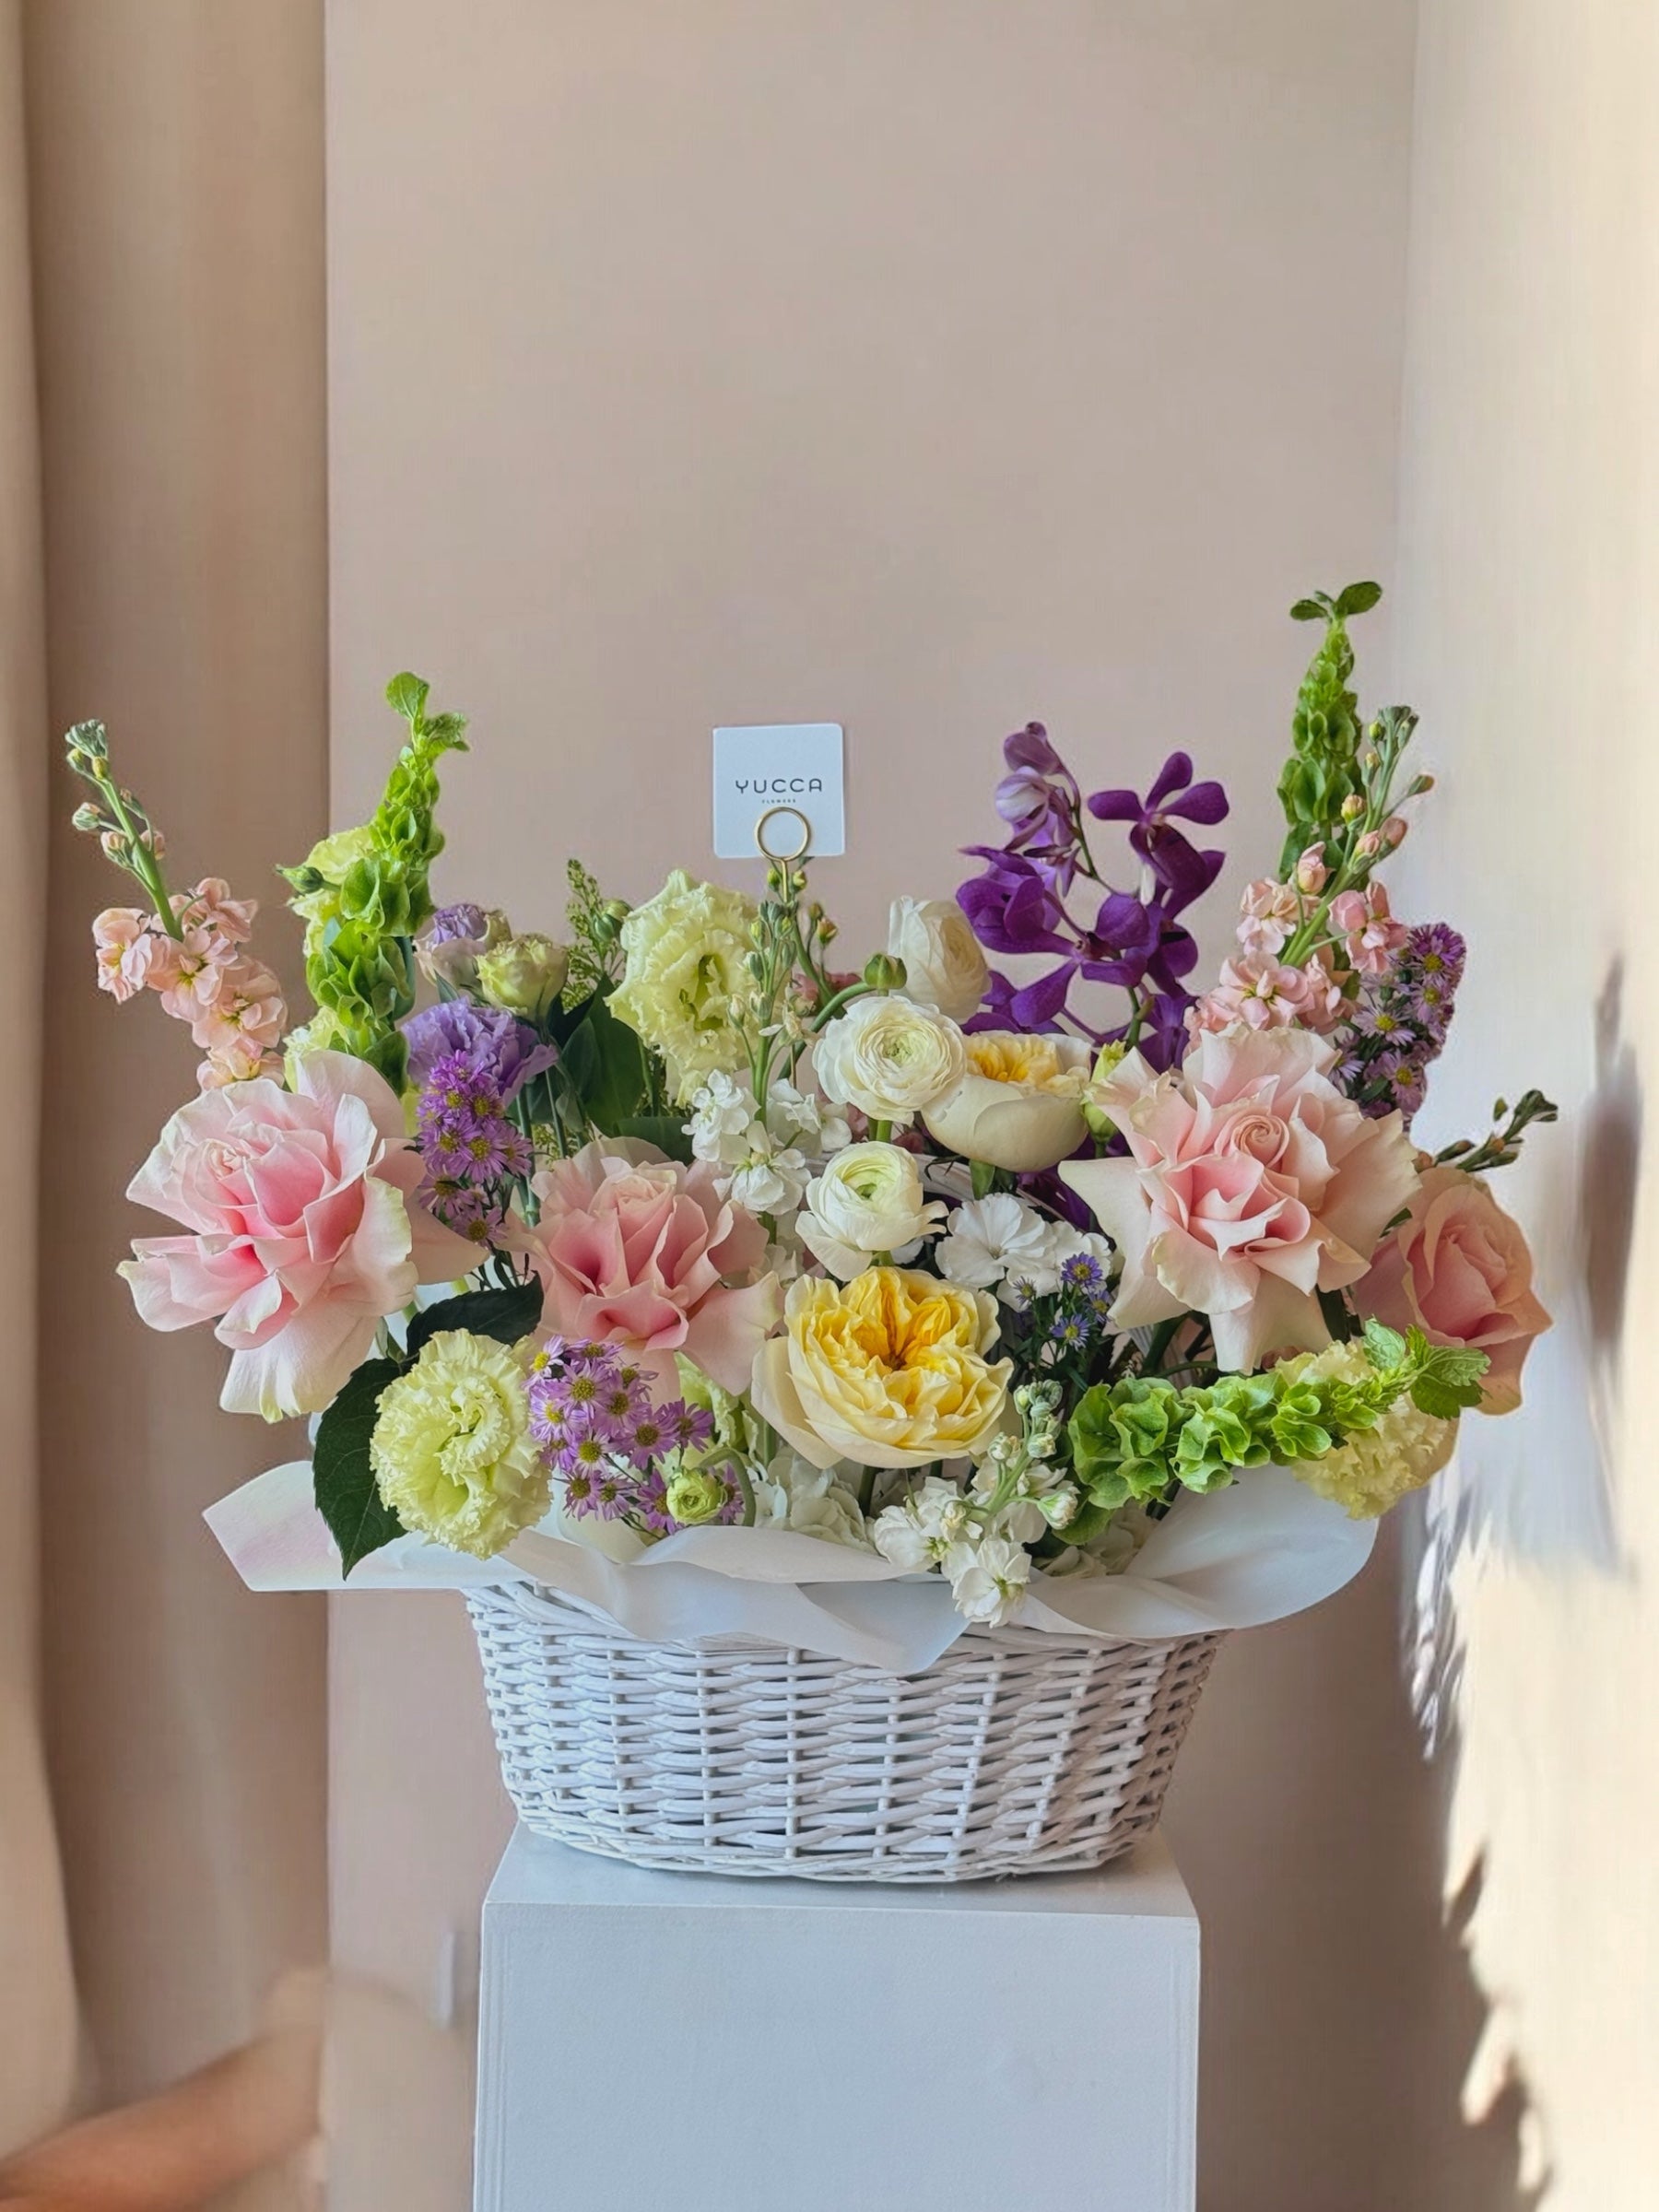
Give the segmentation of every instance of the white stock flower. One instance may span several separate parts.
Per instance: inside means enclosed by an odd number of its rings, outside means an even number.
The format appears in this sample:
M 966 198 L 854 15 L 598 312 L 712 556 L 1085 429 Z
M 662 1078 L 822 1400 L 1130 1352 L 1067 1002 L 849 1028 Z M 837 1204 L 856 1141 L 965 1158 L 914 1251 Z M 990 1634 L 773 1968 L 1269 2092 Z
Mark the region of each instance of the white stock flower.
M 836 1104 L 813 1092 L 802 1092 L 793 1082 L 780 1077 L 770 1086 L 766 1119 L 769 1132 L 779 1144 L 798 1146 L 808 1157 L 826 1157 L 849 1144 L 851 1134 L 846 1116 Z
M 925 1106 L 959 1083 L 967 1063 L 963 1038 L 955 1022 L 900 995 L 873 994 L 854 1001 L 845 1012 L 830 1022 L 815 1041 L 813 1058 L 819 1084 L 828 1098 L 838 1104 L 855 1106 L 872 1119 L 907 1126 Z
M 765 1473 L 752 1476 L 756 1527 L 791 1530 L 830 1542 L 867 1550 L 872 1543 L 856 1496 L 841 1478 L 842 1463 L 830 1469 L 820 1470 L 787 1447 L 773 1457 Z
M 941 1275 L 965 1288 L 990 1288 L 1005 1282 L 1026 1282 L 1048 1269 L 1051 1221 L 1013 1193 L 994 1193 L 982 1199 L 968 1199 L 952 1212 L 947 1234 L 939 1241 L 935 1255 Z
M 887 952 L 905 964 L 904 995 L 918 1005 L 930 1007 L 959 1022 L 967 1019 L 978 1010 L 990 982 L 985 957 L 962 909 L 953 900 L 921 901 L 903 896 L 892 902 Z
M 877 1518 L 871 1531 L 877 1549 L 894 1565 L 908 1572 L 924 1572 L 937 1563 L 968 1524 L 966 1504 L 957 1485 L 930 1475 L 907 1499 L 884 1510 Z
M 806 1190 L 805 1207 L 795 1226 L 800 1239 L 830 1272 L 844 1281 L 862 1272 L 875 1253 L 884 1253 L 898 1261 L 912 1256 L 922 1240 L 932 1233 L 946 1210 L 941 1201 L 925 1198 L 917 1159 L 900 1147 L 885 1142 L 868 1142 L 841 1150 Z
M 1018 1611 L 1024 1598 L 1032 1566 L 1030 1551 L 1006 1535 L 989 1532 L 953 1543 L 943 1555 L 942 1569 L 951 1584 L 957 1608 L 967 1620 L 991 1627 L 1003 1625 Z
M 685 1124 L 695 1158 L 735 1169 L 747 1160 L 754 1152 L 757 1135 L 764 1135 L 757 1122 L 754 1098 L 747 1080 L 741 1082 L 725 1071 L 714 1070 L 692 1097 L 689 1120 Z
M 794 1212 L 801 1202 L 812 1172 L 810 1164 L 799 1150 L 790 1147 L 776 1151 L 759 1151 L 731 1175 L 727 1195 L 752 1214 L 778 1216 Z M 770 1148 L 771 1139 L 763 1140 Z

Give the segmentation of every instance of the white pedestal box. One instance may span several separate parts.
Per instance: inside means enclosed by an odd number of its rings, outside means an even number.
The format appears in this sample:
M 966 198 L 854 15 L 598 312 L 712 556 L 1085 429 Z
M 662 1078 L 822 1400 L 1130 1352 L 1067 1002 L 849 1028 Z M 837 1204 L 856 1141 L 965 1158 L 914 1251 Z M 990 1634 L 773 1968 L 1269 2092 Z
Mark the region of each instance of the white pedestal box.
M 1200 1931 L 1184 1887 L 1160 1839 L 1100 1873 L 968 1885 L 888 1888 L 654 1873 L 575 1852 L 518 1830 L 484 1904 L 476 2212 L 1193 2212 Z

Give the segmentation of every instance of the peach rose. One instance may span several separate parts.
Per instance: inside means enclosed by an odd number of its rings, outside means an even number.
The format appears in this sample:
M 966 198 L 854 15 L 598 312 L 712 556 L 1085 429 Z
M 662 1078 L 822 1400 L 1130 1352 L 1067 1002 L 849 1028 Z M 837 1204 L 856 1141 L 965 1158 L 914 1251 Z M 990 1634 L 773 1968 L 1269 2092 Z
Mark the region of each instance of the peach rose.
M 717 1192 L 717 1169 L 703 1160 L 686 1168 L 641 1140 L 602 1137 L 534 1179 L 541 1208 L 538 1223 L 518 1240 L 543 1282 L 545 1324 L 567 1338 L 623 1344 L 665 1375 L 672 1375 L 674 1352 L 683 1351 L 724 1388 L 736 1393 L 747 1387 L 758 1347 L 781 1315 L 781 1294 L 775 1276 L 748 1280 L 764 1257 L 768 1238 L 762 1223 Z
M 1412 1151 L 1397 1112 L 1371 1121 L 1329 1078 L 1335 1048 L 1305 1030 L 1238 1028 L 1199 1036 L 1181 1068 L 1157 1077 L 1138 1053 L 1130 1053 L 1093 1094 L 1129 1144 L 1130 1158 L 1065 1162 L 1059 1174 L 1084 1198 L 1123 1254 L 1124 1267 L 1112 1318 L 1128 1329 L 1194 1312 L 1208 1316 L 1220 1367 L 1249 1371 L 1272 1349 L 1321 1349 L 1331 1341 L 1316 1293 L 1350 1286 L 1365 1274 L 1381 1235 L 1418 1186 Z
M 1534 1291 L 1532 1256 L 1522 1230 L 1499 1206 L 1483 1179 L 1445 1164 L 1425 1170 L 1408 1218 L 1384 1242 L 1355 1296 L 1360 1311 L 1398 1330 L 1420 1325 L 1432 1343 L 1486 1351 L 1491 1363 L 1484 1377 L 1481 1410 L 1494 1414 L 1512 1411 L 1521 1404 L 1521 1371 L 1532 1344 L 1552 1323 Z
M 144 1322 L 170 1331 L 218 1317 L 217 1336 L 233 1351 L 220 1402 L 227 1410 L 257 1412 L 268 1418 L 322 1411 L 372 1347 L 380 1319 L 407 1304 L 418 1284 L 462 1277 L 477 1263 L 477 1248 L 442 1227 L 411 1198 L 424 1173 L 419 1157 L 405 1139 L 401 1103 L 382 1077 L 355 1057 L 325 1051 L 300 1064 L 295 1092 L 266 1077 L 209 1090 L 173 1115 L 127 1192 L 130 1199 L 181 1221 L 192 1234 L 135 1240 L 134 1258 L 121 1266 Z

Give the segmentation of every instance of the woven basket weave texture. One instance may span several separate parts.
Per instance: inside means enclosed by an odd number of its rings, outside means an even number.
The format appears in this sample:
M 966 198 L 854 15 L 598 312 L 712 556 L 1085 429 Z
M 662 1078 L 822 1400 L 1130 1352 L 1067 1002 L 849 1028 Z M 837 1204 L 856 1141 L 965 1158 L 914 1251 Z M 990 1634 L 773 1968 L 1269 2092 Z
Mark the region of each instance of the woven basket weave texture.
M 468 1594 L 505 1783 L 522 1818 L 535 1831 L 580 1848 L 664 1869 L 880 1882 L 937 1882 L 1093 1867 L 1127 1851 L 1156 1826 L 1173 1764 L 1221 1637 L 1215 1633 L 1150 1643 L 1105 1642 L 1018 1630 L 970 1630 L 928 1669 L 902 1677 L 802 1650 L 732 1637 L 683 1645 L 646 1642 L 566 1603 L 551 1591 L 524 1584 Z

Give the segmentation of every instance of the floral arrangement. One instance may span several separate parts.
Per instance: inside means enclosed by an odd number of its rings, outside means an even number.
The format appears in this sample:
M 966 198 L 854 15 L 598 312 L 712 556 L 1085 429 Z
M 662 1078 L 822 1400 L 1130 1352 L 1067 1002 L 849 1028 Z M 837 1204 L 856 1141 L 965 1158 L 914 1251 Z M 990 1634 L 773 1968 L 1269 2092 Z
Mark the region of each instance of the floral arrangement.
M 1492 1132 L 1429 1155 L 1410 1135 L 1463 979 L 1465 947 L 1449 925 L 1397 921 L 1381 876 L 1430 778 L 1404 772 L 1416 718 L 1403 707 L 1359 718 L 1347 624 L 1380 596 L 1368 583 L 1293 608 L 1323 629 L 1295 707 L 1278 868 L 1246 884 L 1232 953 L 1203 985 L 1186 914 L 1220 875 L 1224 855 L 1193 841 L 1228 816 L 1226 793 L 1175 752 L 1147 790 L 1084 790 L 1040 724 L 1009 736 L 994 803 L 1004 831 L 954 900 L 896 900 L 886 946 L 848 969 L 801 861 L 772 861 L 760 900 L 676 872 L 641 905 L 613 898 L 574 860 L 562 936 L 521 931 L 483 903 L 432 903 L 439 761 L 466 738 L 412 675 L 387 689 L 407 734 L 377 812 L 286 870 L 314 1010 L 297 1027 L 253 944 L 257 910 L 214 877 L 171 891 L 159 831 L 112 771 L 101 725 L 74 729 L 67 759 L 91 793 L 76 818 L 145 895 L 96 919 L 97 980 L 118 1002 L 153 992 L 200 1048 L 199 1095 L 174 1113 L 128 1194 L 177 1228 L 139 1241 L 123 1268 L 143 1319 L 160 1330 L 210 1322 L 230 1355 L 222 1404 L 234 1411 L 314 1416 L 314 1493 L 346 1570 L 404 1532 L 488 1559 L 533 1525 L 626 1559 L 688 1527 L 787 1529 L 947 1581 L 966 1618 L 994 1625 L 1016 1617 L 1033 1578 L 1114 1574 L 1182 1493 L 1210 1493 L 1272 1462 L 1355 1516 L 1377 1516 L 1446 1464 L 1463 1413 L 1512 1411 L 1529 1345 L 1547 1325 L 1524 1239 L 1488 1185 L 1550 1105 L 1535 1090 L 1496 1109 Z

